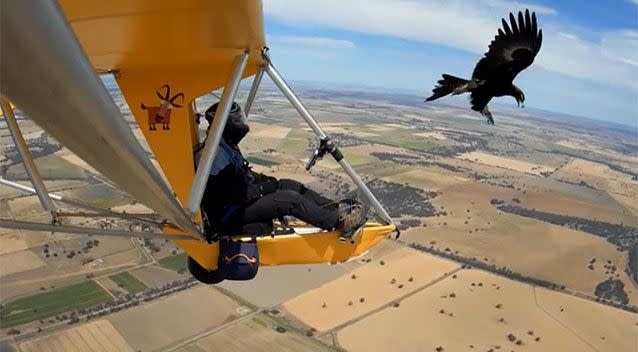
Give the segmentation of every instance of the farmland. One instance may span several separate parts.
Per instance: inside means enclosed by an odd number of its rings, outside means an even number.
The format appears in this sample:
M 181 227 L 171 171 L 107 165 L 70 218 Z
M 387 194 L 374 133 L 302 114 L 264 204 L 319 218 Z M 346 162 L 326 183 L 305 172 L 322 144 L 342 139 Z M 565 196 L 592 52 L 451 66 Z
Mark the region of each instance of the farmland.
M 0 317 L 2 328 L 6 328 L 39 319 L 46 318 L 65 312 L 87 308 L 103 303 L 109 302 L 112 298 L 94 281 L 90 280 L 34 295 L 16 299 L 3 305 Z

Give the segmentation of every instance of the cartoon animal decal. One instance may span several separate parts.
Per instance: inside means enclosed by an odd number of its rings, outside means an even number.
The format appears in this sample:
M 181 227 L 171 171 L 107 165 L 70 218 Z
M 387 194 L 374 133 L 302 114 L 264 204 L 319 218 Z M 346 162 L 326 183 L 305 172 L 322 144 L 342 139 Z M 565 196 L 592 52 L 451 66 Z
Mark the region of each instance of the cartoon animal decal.
M 166 84 L 159 89 L 165 89 L 165 93 L 163 96 L 158 89 L 156 93 L 160 100 L 160 106 L 147 106 L 143 103 L 141 104 L 141 108 L 148 111 L 148 120 L 149 130 L 156 131 L 156 124 L 162 124 L 162 130 L 170 130 L 170 122 L 171 110 L 175 108 L 181 108 L 183 105 L 175 103 L 176 98 L 181 98 L 181 103 L 183 103 L 185 97 L 183 93 L 178 93 L 171 97 L 170 94 L 170 86 Z

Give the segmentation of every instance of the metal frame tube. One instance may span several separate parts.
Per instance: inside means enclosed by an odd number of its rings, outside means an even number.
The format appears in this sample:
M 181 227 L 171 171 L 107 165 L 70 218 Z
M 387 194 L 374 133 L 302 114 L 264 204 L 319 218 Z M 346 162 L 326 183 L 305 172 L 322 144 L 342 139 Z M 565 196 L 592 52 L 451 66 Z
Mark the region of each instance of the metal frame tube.
M 0 96 L 0 107 L 4 114 L 7 125 L 11 135 L 23 161 L 23 164 L 43 208 L 49 212 L 50 212 L 54 222 L 57 220 L 56 213 L 56 208 L 49 196 L 40 174 L 37 169 L 27 145 L 21 132 L 13 111 L 8 101 Z
M 96 212 L 96 213 L 91 216 L 114 217 L 121 217 L 130 218 L 137 221 L 151 224 L 158 225 L 160 215 L 156 214 L 125 214 L 116 212 L 79 201 L 65 198 L 60 195 L 49 193 L 48 194 L 52 200 Z M 32 194 L 36 193 L 35 189 L 15 182 L 10 181 L 0 177 L 0 184 L 28 193 Z M 56 211 L 56 216 L 60 217 L 64 216 L 64 212 Z M 151 219 L 156 217 L 156 221 Z
M 257 73 L 256 73 L 244 107 L 244 113 L 247 118 L 251 109 L 255 98 L 264 73 L 265 68 L 262 66 L 260 66 Z
M 326 135 L 315 119 L 311 115 L 303 104 L 273 65 L 271 64 L 266 66 L 266 72 L 278 88 L 290 102 L 293 106 L 309 125 L 314 132 L 321 138 L 327 137 Z
M 247 51 L 237 56 L 234 61 L 232 72 L 225 86 L 218 109 L 206 139 L 199 162 L 188 200 L 186 209 L 192 216 L 198 211 L 204 192 L 209 173 L 218 149 L 231 107 L 239 87 L 240 82 L 248 60 L 249 52 Z
M 122 230 L 108 230 L 82 227 L 78 226 L 58 225 L 45 224 L 41 223 L 20 221 L 4 219 L 0 219 L 0 228 L 19 229 L 33 231 L 56 232 L 71 234 L 88 235 L 123 237 L 129 238 L 134 237 L 139 237 L 152 239 L 156 238 L 174 240 L 194 240 L 201 241 L 201 239 L 192 235 L 183 235 L 177 234 L 173 235 L 158 233 L 153 233 L 137 232 Z
M 0 177 L 0 184 L 19 190 L 27 193 L 36 194 L 37 191 L 33 188 L 26 186 L 23 185 L 16 182 L 13 182 Z M 57 201 L 63 201 L 63 197 L 62 196 L 50 193 L 47 193 L 50 198 Z
M 198 118 L 198 112 L 197 108 L 196 99 L 194 99 L 190 102 L 189 107 L 189 114 L 192 120 L 192 123 L 196 124 L 194 125 L 197 126 L 198 126 L 199 119 Z M 199 136 L 195 136 L 198 138 L 199 138 Z M 199 142 L 199 139 L 196 141 Z M 198 127 L 196 127 L 197 130 Z
M 266 72 L 275 84 L 316 134 L 321 138 L 328 137 L 303 104 L 273 65 L 270 62 L 265 68 Z M 356 172 L 344 158 L 338 161 L 338 162 L 351 179 L 362 192 L 364 196 L 367 200 L 381 215 L 389 224 L 393 224 L 394 222 L 382 205 Z
M 122 189 L 187 232 L 196 233 L 197 228 L 151 161 L 97 74 L 57 1 L 1 1 L 2 21 L 2 39 L 0 43 L 0 94 L 13 103 L 50 135 Z
M 361 178 L 347 161 L 343 158 L 338 162 L 346 173 L 363 193 L 365 198 L 372 204 L 375 209 L 379 212 L 381 217 L 386 220 L 390 224 L 394 224 L 394 222 L 383 206 L 372 192 L 363 181 Z
M 129 213 L 98 213 L 76 212 L 68 212 L 58 211 L 57 213 L 58 217 L 74 217 L 97 218 L 116 218 L 129 220 L 134 221 L 145 222 L 152 225 L 161 226 L 162 224 L 161 220 L 154 221 L 150 218 L 145 217 L 149 214 Z

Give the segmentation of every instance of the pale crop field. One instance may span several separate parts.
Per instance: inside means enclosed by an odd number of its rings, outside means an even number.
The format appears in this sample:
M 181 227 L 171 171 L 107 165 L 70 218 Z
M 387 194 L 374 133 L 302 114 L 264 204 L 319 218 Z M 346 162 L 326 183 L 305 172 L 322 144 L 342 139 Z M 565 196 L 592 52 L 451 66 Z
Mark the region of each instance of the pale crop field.
M 399 246 L 387 254 L 377 258 L 342 276 L 317 288 L 302 294 L 284 303 L 283 307 L 303 323 L 320 331 L 326 331 L 334 328 L 393 301 L 407 294 L 456 269 L 460 265 L 445 260 L 423 254 L 408 248 Z
M 94 352 L 133 352 L 134 350 L 130 347 L 119 333 L 108 320 L 103 319 L 91 322 L 45 336 L 36 338 L 20 344 L 20 348 L 22 352 L 48 352 L 71 351 Z
M 402 301 L 398 307 L 389 307 L 339 331 L 338 336 L 340 345 L 350 351 L 433 351 L 439 346 L 445 351 L 478 351 L 497 350 L 512 351 L 607 351 L 630 352 L 636 350 L 636 325 L 638 315 L 604 306 L 562 293 L 541 289 L 476 270 L 461 270 L 456 278 L 448 277 L 440 282 Z
M 539 175 L 543 172 L 549 172 L 554 171 L 554 168 L 545 165 L 535 164 L 528 162 L 494 155 L 482 152 L 471 152 L 460 155 L 459 158 L 468 160 L 484 164 L 513 170 L 524 173 Z
M 202 338 L 193 343 L 178 350 L 180 352 L 204 352 L 209 351 L 242 352 L 246 351 L 257 352 L 296 352 L 300 351 L 309 352 L 322 352 L 331 350 L 312 338 L 299 335 L 290 331 L 286 331 L 282 333 L 275 330 L 277 326 L 276 323 L 263 316 L 258 316 L 252 319 L 243 321 Z
M 128 343 L 136 351 L 153 351 L 169 347 L 182 341 L 217 327 L 232 319 L 237 312 L 238 304 L 212 287 L 201 285 L 179 292 L 158 300 L 108 316 L 108 319 L 122 335 Z

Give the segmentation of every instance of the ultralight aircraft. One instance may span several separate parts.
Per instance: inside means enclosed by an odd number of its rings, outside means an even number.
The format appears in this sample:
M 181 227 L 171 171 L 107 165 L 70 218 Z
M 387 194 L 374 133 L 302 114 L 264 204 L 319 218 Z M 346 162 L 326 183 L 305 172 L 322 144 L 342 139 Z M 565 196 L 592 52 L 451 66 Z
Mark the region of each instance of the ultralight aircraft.
M 308 169 L 326 154 L 332 155 L 360 190 L 366 202 L 380 219 L 368 222 L 353 242 L 340 243 L 338 234 L 296 224 L 293 233 L 277 235 L 269 233 L 256 238 L 234 237 L 235 241 L 256 241 L 261 265 L 271 266 L 289 264 L 338 263 L 360 255 L 397 230 L 391 218 L 274 66 L 268 54 L 261 0 L 113 0 L 109 1 L 63 0 L 3 0 L 0 4 L 1 21 L 0 60 L 0 104 L 6 122 L 32 182 L 33 189 L 5 179 L 2 183 L 37 195 L 42 205 L 51 214 L 51 224 L 0 218 L 0 227 L 88 235 L 105 235 L 171 239 L 187 253 L 191 273 L 201 282 L 212 283 L 220 281 L 216 274 L 219 258 L 219 243 L 205 233 L 199 210 L 208 174 L 207 167 L 194 168 L 193 149 L 198 143 L 196 98 L 224 87 L 219 106 L 198 165 L 210 166 L 215 157 L 230 108 L 242 79 L 253 77 L 244 110 L 248 116 L 264 74 L 268 75 L 318 137 L 319 145 L 310 159 Z M 48 193 L 22 135 L 13 111 L 14 106 L 39 125 L 46 132 L 125 192 L 153 210 L 154 214 L 127 214 L 97 207 L 87 202 L 72 201 Z M 99 74 L 113 75 L 165 177 L 154 166 L 101 80 Z M 63 225 L 61 218 L 78 217 L 119 218 L 152 225 L 156 232 L 132 231 Z M 83 212 L 61 212 L 57 204 L 66 201 Z

